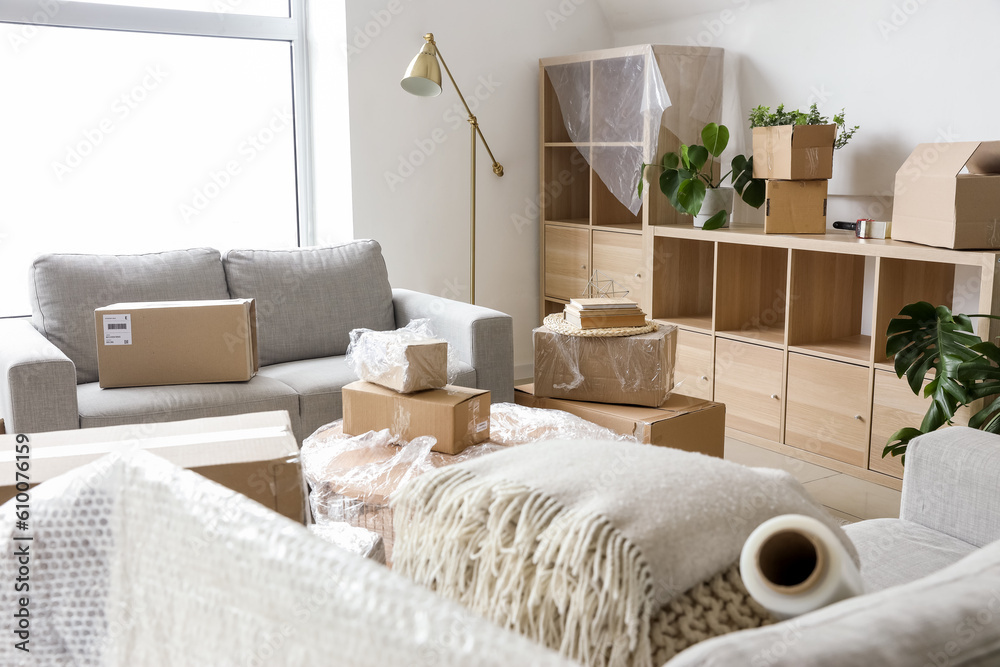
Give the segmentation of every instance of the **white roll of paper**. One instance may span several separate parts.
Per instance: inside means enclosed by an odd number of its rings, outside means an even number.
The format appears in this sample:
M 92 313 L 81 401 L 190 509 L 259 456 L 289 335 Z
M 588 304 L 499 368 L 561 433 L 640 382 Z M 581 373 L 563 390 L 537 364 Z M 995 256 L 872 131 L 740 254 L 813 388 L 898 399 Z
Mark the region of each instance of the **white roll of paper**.
M 741 552 L 740 565 L 741 576 L 750 595 L 779 619 L 787 619 L 862 593 L 863 587 L 860 573 L 843 544 L 829 528 L 817 519 L 808 516 L 791 514 L 771 518 L 760 525 L 750 534 Z

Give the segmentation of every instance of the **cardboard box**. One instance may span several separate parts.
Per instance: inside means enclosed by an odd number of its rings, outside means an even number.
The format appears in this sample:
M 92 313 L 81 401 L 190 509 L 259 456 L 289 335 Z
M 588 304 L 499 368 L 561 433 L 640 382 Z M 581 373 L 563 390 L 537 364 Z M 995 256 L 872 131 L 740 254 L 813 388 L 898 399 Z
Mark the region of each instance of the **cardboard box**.
M 434 451 L 455 455 L 470 446 L 489 439 L 490 391 L 449 385 L 441 389 L 434 389 L 412 394 L 402 394 L 372 383 L 357 381 L 343 387 L 343 432 L 349 435 L 358 435 L 387 428 L 394 434 L 408 441 L 420 436 L 434 436 L 437 440 Z
M 412 341 L 392 348 L 392 352 L 387 350 L 373 358 L 371 348 L 366 348 L 367 355 L 359 360 L 359 379 L 389 388 L 401 393 L 409 393 L 430 389 L 441 388 L 447 385 L 448 358 L 448 342 L 441 340 Z
M 641 335 L 617 337 L 587 337 L 561 335 L 543 326 L 534 330 L 534 386 L 537 396 L 604 403 L 658 406 L 666 399 L 673 386 L 674 363 L 676 348 L 676 327 L 661 325 L 657 331 Z
M 0 435 L 2 435 L 6 433 L 5 428 L 4 419 L 0 417 Z
M 603 404 L 539 397 L 534 394 L 532 383 L 515 387 L 515 403 L 536 408 L 562 410 L 621 434 L 634 436 L 642 443 L 664 446 L 723 458 L 724 453 L 725 425 L 725 405 L 673 393 L 660 407 L 652 408 Z
M 753 178 L 791 180 L 832 179 L 833 155 L 837 128 L 835 124 L 821 125 L 790 125 L 752 128 L 753 156 Z
M 1000 249 L 1000 141 L 984 142 L 962 142 L 918 145 L 897 172 L 895 179 L 892 224 L 892 239 L 956 249 Z
M 242 494 L 300 523 L 307 519 L 307 496 L 298 456 L 299 452 L 287 413 L 283 411 L 269 412 L 161 423 L 117 426 L 28 434 L 31 451 L 30 481 L 33 486 L 93 461 L 111 452 L 140 447 Z M 15 442 L 18 435 L 2 435 L 0 439 L 0 485 L 0 504 L 15 495 Z
M 828 180 L 797 181 L 769 180 L 766 184 L 765 217 L 764 233 L 803 234 L 826 234 L 827 195 Z
M 253 299 L 169 302 L 120 303 L 97 309 L 95 313 L 100 384 L 101 388 L 247 381 L 255 375 L 259 366 L 256 339 L 256 317 Z

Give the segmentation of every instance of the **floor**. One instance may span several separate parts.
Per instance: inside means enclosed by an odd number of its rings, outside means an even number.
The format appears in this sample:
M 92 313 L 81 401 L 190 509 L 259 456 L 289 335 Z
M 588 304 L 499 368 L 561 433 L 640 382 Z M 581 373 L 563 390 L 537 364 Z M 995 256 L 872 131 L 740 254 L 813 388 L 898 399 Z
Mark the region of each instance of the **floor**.
M 727 437 L 725 443 L 725 459 L 756 467 L 768 467 L 786 470 L 799 480 L 815 499 L 821 503 L 843 524 L 874 518 L 898 517 L 900 502 L 900 492 L 835 471 L 795 459 Z

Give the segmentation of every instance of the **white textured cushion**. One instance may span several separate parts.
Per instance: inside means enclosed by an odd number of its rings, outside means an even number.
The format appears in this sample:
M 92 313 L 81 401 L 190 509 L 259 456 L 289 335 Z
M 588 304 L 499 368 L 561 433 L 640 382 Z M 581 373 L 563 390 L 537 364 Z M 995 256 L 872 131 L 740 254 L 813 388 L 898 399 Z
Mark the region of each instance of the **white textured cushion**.
M 913 522 L 897 519 L 873 519 L 844 526 L 845 531 L 855 545 L 861 562 L 860 569 L 866 592 L 871 593 L 892 586 L 908 583 L 945 568 L 971 553 L 978 547 Z
M 920 667 L 926 665 L 957 667 L 994 667 L 1000 664 L 1000 541 L 996 541 L 940 571 L 908 584 L 849 599 L 788 621 L 758 629 L 736 632 L 695 645 L 668 662 L 668 667 L 732 667 L 738 665 L 766 665 L 770 667 Z
M 284 250 L 230 250 L 223 261 L 231 297 L 236 298 L 254 298 L 257 304 L 259 353 L 262 366 L 290 361 L 344 355 L 349 342 L 349 332 L 356 327 L 382 331 L 395 328 L 392 293 L 379 244 L 369 239 L 331 247 Z
M 94 318 L 94 309 L 120 302 L 218 299 L 229 299 L 219 251 L 207 247 L 146 254 L 126 255 L 47 254 L 37 258 L 30 267 L 29 285 L 32 308 L 32 324 L 72 360 L 76 367 L 77 383 L 98 381 L 97 345 Z

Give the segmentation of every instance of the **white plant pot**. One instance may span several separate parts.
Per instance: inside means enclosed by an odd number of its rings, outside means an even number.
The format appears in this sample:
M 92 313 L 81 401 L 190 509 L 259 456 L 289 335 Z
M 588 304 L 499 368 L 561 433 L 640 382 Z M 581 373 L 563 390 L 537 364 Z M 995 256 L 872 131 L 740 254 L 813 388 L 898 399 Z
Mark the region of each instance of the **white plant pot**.
M 707 188 L 699 215 L 694 216 L 694 227 L 701 228 L 710 218 L 721 210 L 728 211 L 727 219 L 723 227 L 728 227 L 732 214 L 735 196 L 735 190 L 731 187 Z

